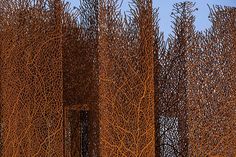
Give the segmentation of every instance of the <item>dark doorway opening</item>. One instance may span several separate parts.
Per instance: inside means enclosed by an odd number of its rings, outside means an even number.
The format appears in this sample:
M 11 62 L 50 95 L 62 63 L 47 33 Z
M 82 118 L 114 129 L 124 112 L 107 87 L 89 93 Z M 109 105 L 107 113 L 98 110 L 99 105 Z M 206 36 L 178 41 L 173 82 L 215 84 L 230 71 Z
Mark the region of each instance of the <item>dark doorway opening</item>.
M 65 123 L 64 121 L 65 129 L 65 156 L 76 157 L 89 157 L 89 142 L 90 138 L 89 134 L 90 128 L 89 122 L 90 124 L 90 114 L 91 114 L 87 106 L 88 105 L 71 105 L 65 107 Z
M 88 150 L 89 146 L 89 111 L 85 111 L 81 110 L 80 113 L 80 128 L 81 144 L 80 142 L 81 146 L 81 157 L 89 157 L 89 148 Z

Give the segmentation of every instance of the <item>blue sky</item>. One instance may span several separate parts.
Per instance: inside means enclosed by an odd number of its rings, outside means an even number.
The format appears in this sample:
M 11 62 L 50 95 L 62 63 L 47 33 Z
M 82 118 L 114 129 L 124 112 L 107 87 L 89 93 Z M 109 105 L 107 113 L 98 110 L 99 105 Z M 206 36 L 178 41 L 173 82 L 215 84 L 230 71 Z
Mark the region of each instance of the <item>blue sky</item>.
M 199 10 L 195 12 L 196 18 L 196 20 L 195 25 L 197 30 L 201 30 L 200 31 L 210 27 L 211 24 L 208 19 L 209 11 L 207 4 L 211 5 L 210 6 L 214 5 L 231 6 L 236 7 L 236 0 L 190 0 L 188 1 L 196 2 L 196 6 L 198 9 Z M 174 3 L 181 2 L 184 0 L 153 0 L 153 6 L 155 7 L 159 7 L 159 16 L 160 20 L 159 24 L 160 26 L 160 30 L 164 32 L 166 37 L 170 32 L 171 34 L 171 19 L 170 15 L 173 7 L 172 7 Z M 123 2 L 122 9 L 125 10 L 123 11 L 128 10 L 128 3 L 132 0 L 123 0 Z M 72 6 L 78 6 L 79 4 L 79 0 L 67 0 L 67 1 L 72 3 Z

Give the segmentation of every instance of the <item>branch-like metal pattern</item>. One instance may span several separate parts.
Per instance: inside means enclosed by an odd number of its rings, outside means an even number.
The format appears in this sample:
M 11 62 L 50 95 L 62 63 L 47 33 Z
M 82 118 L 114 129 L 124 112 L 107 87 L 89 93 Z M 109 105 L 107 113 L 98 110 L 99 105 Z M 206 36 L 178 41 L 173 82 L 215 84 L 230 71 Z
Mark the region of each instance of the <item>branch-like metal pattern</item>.
M 25 156 L 63 156 L 63 129 L 62 86 L 62 36 L 58 11 L 56 8 L 52 8 L 53 4 L 51 1 L 40 1 L 36 4 L 31 1 L 10 1 L 0 1 L 1 13 L 4 19 L 1 23 L 1 82 L 1 95 L 2 99 L 1 104 L 2 120 L 2 156 L 8 157 Z
M 59 0 L 0 0 L 0 101 L 1 121 L 0 155 L 5 157 L 32 156 L 61 156 L 76 157 L 93 156 L 112 157 L 119 156 L 138 157 L 217 156 L 234 157 L 236 153 L 236 63 L 236 8 L 216 6 L 210 9 L 210 19 L 212 23 L 212 27 L 204 32 L 196 31 L 194 25 L 195 18 L 193 14 L 197 10 L 192 2 L 175 3 L 172 15 L 173 19 L 173 32 L 165 42 L 158 25 L 158 10 L 152 8 L 152 0 L 132 0 L 129 15 L 122 15 L 120 10 L 118 0 L 81 0 L 79 9 L 71 9 L 70 4 Z
M 99 66 L 99 94 L 100 128 L 100 146 L 101 156 L 130 156 L 134 157 L 141 156 L 154 156 L 155 152 L 154 107 L 154 86 L 153 65 L 154 39 L 153 37 L 154 33 L 152 20 L 151 3 L 137 2 L 133 5 L 137 6 L 131 10 L 133 15 L 132 20 L 125 23 L 121 20 L 121 15 L 117 13 L 114 2 L 107 5 L 105 2 L 100 4 L 99 29 Z

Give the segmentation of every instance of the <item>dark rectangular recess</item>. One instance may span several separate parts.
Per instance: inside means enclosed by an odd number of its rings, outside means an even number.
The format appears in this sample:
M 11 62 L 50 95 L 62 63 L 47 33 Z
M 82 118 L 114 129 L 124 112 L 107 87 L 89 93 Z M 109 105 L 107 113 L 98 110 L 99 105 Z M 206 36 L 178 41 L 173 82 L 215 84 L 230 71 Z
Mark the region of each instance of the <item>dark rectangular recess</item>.
M 81 156 L 84 157 L 89 157 L 89 111 L 87 111 L 81 110 L 80 113 L 80 128 L 81 144 Z
M 68 116 L 70 131 L 70 153 L 72 157 L 89 157 L 89 111 L 87 110 L 76 110 L 70 109 L 69 112 L 69 118 Z

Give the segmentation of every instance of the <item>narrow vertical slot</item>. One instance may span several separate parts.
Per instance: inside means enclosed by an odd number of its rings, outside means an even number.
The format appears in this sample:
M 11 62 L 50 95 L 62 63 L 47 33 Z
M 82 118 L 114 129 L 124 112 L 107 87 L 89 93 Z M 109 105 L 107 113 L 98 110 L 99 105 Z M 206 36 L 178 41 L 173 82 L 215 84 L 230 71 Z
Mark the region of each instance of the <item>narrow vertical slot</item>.
M 89 111 L 85 111 L 81 110 L 80 113 L 80 127 L 81 143 L 81 156 L 84 157 L 89 157 L 89 148 L 88 150 L 89 144 Z

